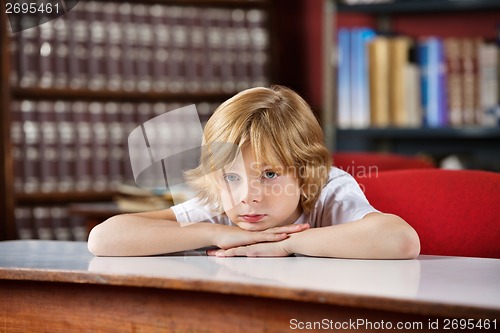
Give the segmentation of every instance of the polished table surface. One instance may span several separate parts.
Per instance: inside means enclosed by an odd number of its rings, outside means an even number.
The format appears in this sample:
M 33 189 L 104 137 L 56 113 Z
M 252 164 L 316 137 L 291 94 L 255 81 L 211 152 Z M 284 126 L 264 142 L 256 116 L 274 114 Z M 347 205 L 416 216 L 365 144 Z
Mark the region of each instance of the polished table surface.
M 40 241 L 0 241 L 0 281 L 31 281 L 147 288 L 191 291 L 316 303 L 422 315 L 461 318 L 482 318 L 495 319 L 500 317 L 500 260 L 477 258 L 433 256 L 420 256 L 414 260 L 353 260 L 296 256 L 281 258 L 219 258 L 206 256 L 204 251 L 191 251 L 169 255 L 145 257 L 96 257 L 88 252 L 86 242 Z

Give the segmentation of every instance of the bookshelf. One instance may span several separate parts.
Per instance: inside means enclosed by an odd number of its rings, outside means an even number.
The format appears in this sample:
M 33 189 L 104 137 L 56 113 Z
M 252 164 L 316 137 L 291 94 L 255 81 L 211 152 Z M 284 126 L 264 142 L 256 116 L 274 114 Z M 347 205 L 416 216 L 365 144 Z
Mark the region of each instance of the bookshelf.
M 273 81 L 274 70 L 273 35 L 270 30 L 273 15 L 272 0 L 219 0 L 108 1 L 82 1 L 64 16 L 34 28 L 13 34 L 4 9 L 0 15 L 0 136 L 2 140 L 0 147 L 0 217 L 0 240 L 20 238 L 75 239 L 82 240 L 87 231 L 81 220 L 71 220 L 68 205 L 75 202 L 89 202 L 110 201 L 115 193 L 114 187 L 121 182 L 133 182 L 126 146 L 127 132 L 156 115 L 190 104 L 196 104 L 201 121 L 205 121 L 219 104 L 240 90 L 256 85 L 266 85 Z M 67 164 L 61 166 L 61 156 L 70 151 L 73 155 Z M 121 127 L 118 138 L 112 139 L 114 132 L 110 122 Z M 27 44 L 41 55 L 23 52 Z M 104 152 L 108 162 L 99 159 L 99 152 Z M 25 160 L 34 151 L 37 160 Z M 108 157 L 115 151 L 120 157 L 115 160 Z M 60 158 L 49 159 L 47 151 Z M 101 136 L 105 138 L 100 142 L 91 141 Z M 99 179 L 111 179 L 99 185 Z M 120 53 L 118 58 L 113 58 L 116 50 Z M 79 51 L 88 53 L 84 58 Z M 120 65 L 115 69 L 113 60 Z M 87 178 L 78 180 L 83 173 Z M 104 175 L 95 170 L 104 170 Z M 3 9 L 6 2 L 1 0 Z
M 4 61 L 9 55 L 8 48 L 7 27 L 5 23 L 7 19 L 4 9 L 0 13 L 0 113 L 1 117 L 0 126 L 0 136 L 2 140 L 0 147 L 0 197 L 3 197 L 0 201 L 0 220 L 0 239 L 12 238 L 15 233 L 15 226 L 13 222 L 14 218 L 14 209 L 13 184 L 12 180 L 13 176 L 13 168 L 11 151 L 10 128 L 10 112 L 8 112 L 10 100 L 10 92 L 8 83 L 10 75 L 9 66 L 8 62 Z M 4 4 L 2 0 L 2 8 L 4 8 Z
M 340 1 L 326 1 L 325 9 L 328 13 L 330 21 L 324 31 L 333 34 L 329 51 L 334 54 L 325 54 L 326 59 L 336 59 L 327 63 L 326 68 L 330 68 L 333 62 L 334 71 L 326 70 L 327 76 L 324 92 L 325 98 L 323 119 L 327 119 L 324 129 L 329 129 L 328 141 L 332 149 L 340 151 L 383 151 L 407 154 L 423 154 L 431 157 L 437 162 L 448 155 L 458 155 L 468 160 L 466 167 L 500 171 L 500 124 L 467 123 L 467 122 L 434 126 L 427 123 L 400 125 L 389 124 L 374 126 L 373 124 L 341 125 L 338 117 L 341 108 L 338 103 L 342 98 L 342 92 L 338 89 L 343 81 L 338 77 L 340 52 L 342 48 L 338 39 L 342 28 L 367 27 L 382 36 L 389 38 L 404 36 L 411 39 L 415 46 L 426 37 L 433 36 L 443 40 L 452 37 L 459 39 L 480 38 L 492 45 L 499 42 L 497 38 L 500 10 L 500 2 L 485 0 L 466 0 L 462 1 L 446 0 L 437 1 L 431 0 L 400 0 L 391 2 L 350 4 Z M 408 54 L 416 62 L 419 51 L 416 46 Z M 467 91 L 466 87 L 461 93 L 461 99 Z

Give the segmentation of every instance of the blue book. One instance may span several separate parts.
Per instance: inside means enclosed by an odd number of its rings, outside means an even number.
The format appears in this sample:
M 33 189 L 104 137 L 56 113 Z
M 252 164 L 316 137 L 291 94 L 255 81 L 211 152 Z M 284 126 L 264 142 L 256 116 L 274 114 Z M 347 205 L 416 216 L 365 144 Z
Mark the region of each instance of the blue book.
M 421 71 L 421 102 L 423 110 L 423 122 L 425 126 L 432 127 L 442 127 L 447 125 L 446 80 L 444 70 L 443 44 L 441 40 L 435 37 L 431 37 L 420 42 L 418 46 L 418 60 Z
M 442 39 L 438 39 L 436 44 L 437 50 L 437 57 L 438 65 L 437 63 L 438 81 L 438 122 L 440 127 L 444 127 L 449 125 L 448 89 L 446 67 L 444 49 L 444 44 Z
M 352 125 L 356 128 L 365 128 L 370 126 L 370 102 L 369 79 L 368 54 L 367 44 L 376 37 L 375 31 L 369 28 L 354 28 L 351 33 L 351 97 Z
M 351 116 L 351 99 L 350 95 L 351 79 L 350 70 L 351 66 L 350 45 L 350 30 L 346 28 L 340 28 L 338 31 L 338 44 L 337 81 L 338 104 L 337 107 L 337 126 L 340 128 L 348 128 L 352 127 Z

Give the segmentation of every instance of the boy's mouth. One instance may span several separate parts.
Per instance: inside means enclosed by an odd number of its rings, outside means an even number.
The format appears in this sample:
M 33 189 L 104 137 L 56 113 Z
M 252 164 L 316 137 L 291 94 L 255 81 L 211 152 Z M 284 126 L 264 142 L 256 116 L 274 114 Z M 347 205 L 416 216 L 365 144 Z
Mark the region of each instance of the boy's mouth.
M 240 215 L 238 216 L 246 222 L 254 223 L 259 222 L 267 215 L 265 214 L 247 214 L 243 215 Z

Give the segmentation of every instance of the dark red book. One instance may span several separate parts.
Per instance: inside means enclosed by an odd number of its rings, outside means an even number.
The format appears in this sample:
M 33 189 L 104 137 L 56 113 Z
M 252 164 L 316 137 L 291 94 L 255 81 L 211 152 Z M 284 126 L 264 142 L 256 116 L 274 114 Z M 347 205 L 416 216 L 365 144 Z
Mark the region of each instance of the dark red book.
M 36 114 L 36 103 L 28 100 L 22 101 L 20 106 L 24 141 L 22 146 L 24 159 L 23 162 L 23 187 L 22 191 L 26 193 L 33 193 L 39 191 L 40 187 L 40 151 L 38 142 L 40 141 L 40 126 Z
M 90 191 L 92 187 L 92 161 L 94 157 L 92 150 L 92 128 L 88 106 L 88 102 L 79 102 L 79 101 L 72 104 L 72 108 L 73 121 L 75 125 L 76 134 L 75 147 L 75 189 L 78 191 Z
M 87 42 L 88 57 L 87 58 L 88 77 L 87 86 L 90 90 L 102 90 L 106 85 L 106 59 L 107 55 L 106 48 L 106 31 L 104 6 L 103 2 L 91 1 L 85 3 L 85 11 L 86 21 L 88 25 L 89 31 Z
M 136 51 L 135 46 L 137 35 L 135 28 L 132 21 L 132 6 L 128 3 L 120 3 L 118 10 L 119 14 L 120 28 L 123 37 L 121 41 L 121 65 L 122 85 L 122 89 L 126 91 L 132 91 L 136 89 L 136 79 L 135 75 L 136 71 L 135 67 L 136 63 L 135 59 Z
M 76 175 L 75 165 L 76 153 L 77 124 L 72 117 L 72 107 L 71 102 L 63 101 L 56 101 L 54 104 L 54 108 L 57 125 L 58 135 L 58 161 L 57 166 L 58 182 L 57 189 L 61 192 L 67 192 L 75 189 Z
M 121 90 L 123 83 L 122 57 L 124 56 L 121 43 L 125 32 L 121 27 L 119 12 L 119 4 L 114 2 L 104 3 L 105 23 L 105 29 L 106 33 L 105 44 L 105 64 L 106 86 L 107 89 L 112 91 Z
M 58 183 L 57 174 L 59 155 L 58 144 L 59 140 L 56 119 L 54 109 L 54 103 L 50 101 L 39 101 L 36 106 L 38 115 L 38 123 L 40 127 L 40 139 L 38 142 L 40 154 L 40 190 L 43 192 L 54 192 L 57 188 Z
M 72 89 L 81 89 L 87 86 L 88 74 L 88 60 L 89 53 L 88 49 L 89 27 L 89 22 L 86 21 L 85 6 L 79 5 L 81 6 L 76 6 L 66 14 L 67 16 L 69 31 L 69 84 Z

